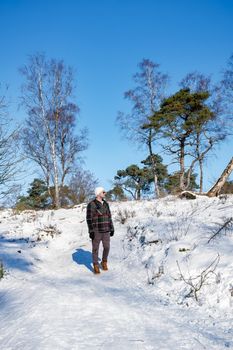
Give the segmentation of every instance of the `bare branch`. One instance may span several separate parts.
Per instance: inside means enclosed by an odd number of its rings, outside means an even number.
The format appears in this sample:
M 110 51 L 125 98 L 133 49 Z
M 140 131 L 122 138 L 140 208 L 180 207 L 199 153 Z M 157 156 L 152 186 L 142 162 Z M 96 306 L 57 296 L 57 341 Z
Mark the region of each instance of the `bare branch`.
M 182 272 L 179 264 L 177 260 L 176 262 L 180 273 L 180 278 L 191 288 L 189 293 L 188 293 L 186 297 L 188 297 L 192 295 L 194 295 L 196 301 L 198 301 L 198 293 L 201 289 L 206 283 L 208 279 L 211 274 L 215 274 L 215 271 L 220 260 L 220 258 L 219 253 L 216 258 L 211 262 L 209 266 L 204 269 L 200 274 L 195 277 L 190 277 L 190 275 L 187 279 Z
M 231 217 L 225 221 L 223 225 L 221 225 L 221 226 L 213 236 L 211 236 L 207 243 L 208 243 L 218 235 L 222 230 L 227 229 L 232 226 L 233 222 L 233 217 Z

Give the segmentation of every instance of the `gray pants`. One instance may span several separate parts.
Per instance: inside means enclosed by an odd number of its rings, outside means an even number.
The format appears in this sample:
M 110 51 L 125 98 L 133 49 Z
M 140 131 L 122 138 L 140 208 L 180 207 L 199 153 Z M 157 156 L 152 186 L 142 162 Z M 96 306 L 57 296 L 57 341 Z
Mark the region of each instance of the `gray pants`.
M 104 232 L 106 233 L 95 233 L 95 237 L 93 241 L 92 239 L 92 256 L 93 262 L 94 264 L 98 264 L 98 260 L 99 248 L 100 243 L 102 240 L 103 247 L 103 251 L 102 260 L 103 260 L 107 261 L 108 253 L 109 255 L 110 245 L 110 233 L 108 232 Z

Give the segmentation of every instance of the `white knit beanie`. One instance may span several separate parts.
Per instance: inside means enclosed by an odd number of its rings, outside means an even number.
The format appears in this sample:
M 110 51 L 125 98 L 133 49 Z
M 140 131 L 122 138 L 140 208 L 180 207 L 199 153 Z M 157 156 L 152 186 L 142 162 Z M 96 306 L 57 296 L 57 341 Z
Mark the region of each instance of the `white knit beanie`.
M 105 191 L 103 187 L 99 187 L 95 188 L 95 195 L 96 197 L 101 193 L 104 191 Z

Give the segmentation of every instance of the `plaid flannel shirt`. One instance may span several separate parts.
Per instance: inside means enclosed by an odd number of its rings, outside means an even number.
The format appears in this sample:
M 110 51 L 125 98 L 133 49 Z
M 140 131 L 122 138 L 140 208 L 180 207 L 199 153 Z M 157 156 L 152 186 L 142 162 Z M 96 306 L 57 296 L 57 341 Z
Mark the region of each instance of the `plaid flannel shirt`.
M 104 200 L 102 205 L 98 200 L 95 199 L 88 204 L 87 208 L 86 217 L 89 233 L 100 232 L 98 233 L 110 232 L 114 232 L 114 229 L 112 221 L 110 209 L 108 203 Z

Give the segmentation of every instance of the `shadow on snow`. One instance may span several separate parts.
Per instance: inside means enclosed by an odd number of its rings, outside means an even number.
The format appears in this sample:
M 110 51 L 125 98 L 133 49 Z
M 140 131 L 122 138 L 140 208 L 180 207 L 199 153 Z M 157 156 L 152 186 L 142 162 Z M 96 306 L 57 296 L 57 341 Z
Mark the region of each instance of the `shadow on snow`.
M 83 265 L 87 267 L 91 272 L 93 272 L 92 261 L 92 253 L 88 251 L 83 250 L 85 249 L 79 248 L 81 249 L 77 249 L 75 253 L 72 254 L 73 261 L 74 261 L 79 265 Z
M 31 272 L 31 270 L 33 263 L 29 261 L 28 260 L 28 259 L 24 257 L 24 251 L 27 246 L 28 243 L 26 239 L 22 238 L 23 239 L 8 239 L 2 236 L 0 238 L 0 260 L 2 261 L 3 265 L 3 266 L 6 270 L 11 269 L 17 269 L 22 271 Z

